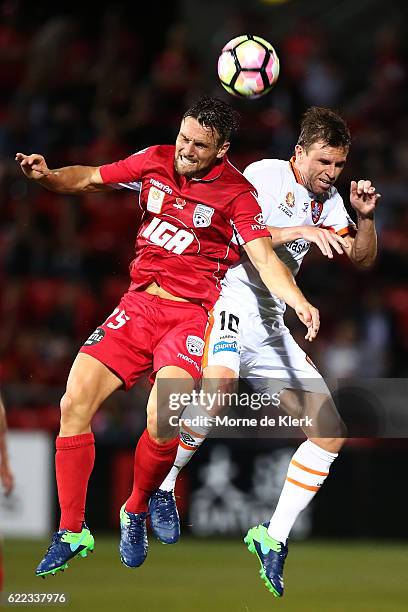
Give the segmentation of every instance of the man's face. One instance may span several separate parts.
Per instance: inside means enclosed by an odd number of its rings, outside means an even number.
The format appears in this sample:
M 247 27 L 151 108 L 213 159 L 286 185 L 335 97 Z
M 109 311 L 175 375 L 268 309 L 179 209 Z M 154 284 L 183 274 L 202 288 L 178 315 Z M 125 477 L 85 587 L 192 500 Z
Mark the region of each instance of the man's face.
M 332 147 L 321 141 L 312 144 L 308 150 L 299 145 L 295 147 L 296 157 L 295 164 L 300 173 L 303 183 L 308 190 L 316 194 L 325 194 L 336 181 L 343 170 L 347 157 L 348 149 Z
M 218 133 L 210 128 L 204 127 L 194 118 L 190 117 L 186 117 L 181 124 L 179 133 L 176 140 L 175 161 L 174 165 L 177 173 L 188 178 L 202 178 L 215 165 L 216 161 L 224 156 L 229 147 L 229 143 L 226 142 L 220 145 Z

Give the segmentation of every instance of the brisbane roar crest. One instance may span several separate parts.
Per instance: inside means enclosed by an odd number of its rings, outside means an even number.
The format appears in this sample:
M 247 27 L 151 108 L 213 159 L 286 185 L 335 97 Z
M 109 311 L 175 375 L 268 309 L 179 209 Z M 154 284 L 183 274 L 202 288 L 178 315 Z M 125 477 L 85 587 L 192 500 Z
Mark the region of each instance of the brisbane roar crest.
M 285 199 L 287 206 L 291 207 L 292 209 L 295 204 L 295 198 L 293 193 L 292 192 L 288 192 Z
M 323 209 L 323 203 L 315 200 L 312 200 L 311 204 L 311 208 L 312 220 L 315 225 L 319 220 L 321 216 Z

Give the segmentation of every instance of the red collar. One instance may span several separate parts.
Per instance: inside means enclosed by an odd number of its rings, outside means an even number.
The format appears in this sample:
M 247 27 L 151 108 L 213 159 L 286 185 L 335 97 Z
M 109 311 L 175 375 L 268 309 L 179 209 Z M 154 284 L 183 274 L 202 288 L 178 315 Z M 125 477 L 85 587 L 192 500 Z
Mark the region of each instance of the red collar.
M 202 182 L 210 182 L 218 179 L 221 175 L 225 167 L 226 159 L 226 155 L 224 157 L 217 161 L 217 163 L 211 168 L 207 174 L 200 178 L 192 178 L 191 181 Z

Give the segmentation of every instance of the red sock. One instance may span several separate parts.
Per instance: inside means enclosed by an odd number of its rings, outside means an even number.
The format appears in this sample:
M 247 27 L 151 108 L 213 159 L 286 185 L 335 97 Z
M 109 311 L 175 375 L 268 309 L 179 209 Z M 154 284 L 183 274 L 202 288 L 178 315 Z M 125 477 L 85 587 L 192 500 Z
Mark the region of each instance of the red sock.
M 134 474 L 134 480 L 132 493 L 126 503 L 126 510 L 133 513 L 147 512 L 148 502 L 153 492 L 157 489 L 173 464 L 175 459 L 179 440 L 179 436 L 165 444 L 159 444 L 152 439 L 146 428 L 139 440 L 135 451 Z
M 94 465 L 95 457 L 94 433 L 88 433 L 67 437 L 56 437 L 56 455 L 55 460 L 58 495 L 61 510 L 60 529 L 66 529 L 76 532 L 81 532 L 85 514 L 85 507 L 88 482 Z

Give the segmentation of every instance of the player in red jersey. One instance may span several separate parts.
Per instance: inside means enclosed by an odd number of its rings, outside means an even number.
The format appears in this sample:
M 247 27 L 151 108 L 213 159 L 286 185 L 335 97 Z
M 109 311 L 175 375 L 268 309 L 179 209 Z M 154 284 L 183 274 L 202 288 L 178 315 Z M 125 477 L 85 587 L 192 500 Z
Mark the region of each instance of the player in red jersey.
M 236 126 L 236 114 L 229 105 L 219 100 L 204 97 L 184 114 L 175 146 L 163 145 L 150 147 L 118 162 L 100 167 L 72 166 L 50 171 L 42 155 L 17 153 L 16 158 L 26 176 L 52 191 L 72 194 L 100 191 L 139 181 L 141 189 L 139 201 L 143 214 L 136 241 L 136 255 L 131 267 L 131 285 L 112 314 L 87 340 L 74 361 L 61 404 L 61 428 L 56 443 L 56 473 L 61 515 L 60 529 L 36 571 L 41 576 L 64 569 L 69 558 L 93 549 L 94 540 L 84 521 L 87 484 L 94 464 L 94 440 L 90 425 L 93 416 L 100 405 L 113 391 L 121 387 L 129 389 L 143 373 L 150 371 L 153 387 L 147 404 L 147 427 L 136 446 L 133 491 L 120 512 L 121 532 L 120 554 L 122 562 L 131 568 L 142 564 L 147 554 L 146 514 L 150 497 L 159 486 L 174 460 L 178 444 L 178 429 L 169 427 L 169 420 L 158 427 L 158 416 L 168 413 L 169 392 L 191 392 L 200 373 L 207 315 L 219 294 L 220 281 L 228 267 L 239 260 L 236 233 L 267 287 L 292 307 L 308 329 L 306 336 L 310 341 L 316 336 L 319 326 L 318 311 L 310 305 L 296 285 L 291 274 L 275 255 L 268 230 L 259 221 L 260 210 L 252 185 L 231 165 L 226 156 L 231 132 Z M 167 392 L 158 393 L 158 383 L 172 381 Z
M 6 442 L 7 426 L 6 415 L 3 401 L 0 395 L 0 481 L 5 495 L 8 496 L 12 492 L 14 485 L 14 477 L 10 467 L 7 449 L 7 440 Z M 0 547 L 0 594 L 3 589 L 3 566 L 1 546 Z

